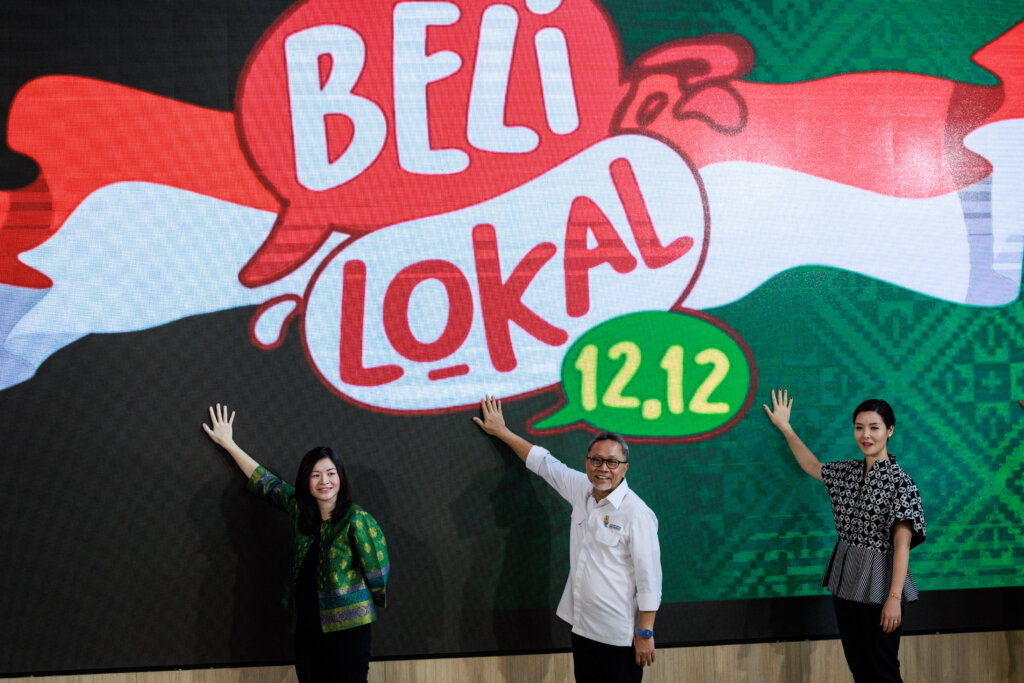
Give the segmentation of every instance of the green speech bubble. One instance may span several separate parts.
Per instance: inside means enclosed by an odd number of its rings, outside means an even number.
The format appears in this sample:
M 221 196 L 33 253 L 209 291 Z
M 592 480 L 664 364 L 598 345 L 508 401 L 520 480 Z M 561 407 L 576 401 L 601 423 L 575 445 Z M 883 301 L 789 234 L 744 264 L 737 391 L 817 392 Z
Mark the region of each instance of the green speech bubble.
M 604 322 L 586 332 L 570 348 L 562 362 L 561 379 L 566 402 L 549 415 L 540 415 L 531 428 L 536 431 L 558 430 L 579 422 L 629 436 L 674 440 L 706 439 L 730 428 L 747 411 L 756 387 L 756 371 L 751 353 L 737 333 L 713 317 L 695 312 L 648 311 L 628 314 Z

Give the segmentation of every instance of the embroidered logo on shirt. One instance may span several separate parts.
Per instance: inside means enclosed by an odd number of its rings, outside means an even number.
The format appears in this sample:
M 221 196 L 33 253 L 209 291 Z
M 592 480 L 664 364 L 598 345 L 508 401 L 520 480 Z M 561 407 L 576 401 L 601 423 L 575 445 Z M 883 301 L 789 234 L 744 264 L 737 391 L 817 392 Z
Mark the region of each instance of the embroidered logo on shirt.
M 604 527 L 613 529 L 621 531 L 622 527 L 616 524 L 610 522 L 610 519 L 608 515 L 605 515 L 603 521 Z

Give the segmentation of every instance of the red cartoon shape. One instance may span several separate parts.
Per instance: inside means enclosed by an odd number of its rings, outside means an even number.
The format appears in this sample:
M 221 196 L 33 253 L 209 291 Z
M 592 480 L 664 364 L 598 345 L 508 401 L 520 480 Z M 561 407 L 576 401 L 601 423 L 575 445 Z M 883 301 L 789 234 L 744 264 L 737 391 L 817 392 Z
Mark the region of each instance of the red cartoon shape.
M 256 286 L 281 278 L 307 259 L 334 229 L 357 237 L 387 225 L 472 205 L 512 189 L 554 167 L 607 136 L 613 112 L 627 91 L 621 83 L 621 52 L 608 15 L 592 0 L 515 0 L 499 3 L 475 0 L 446 3 L 398 2 L 355 5 L 339 0 L 311 0 L 288 11 L 264 34 L 245 67 L 237 97 L 238 130 L 254 167 L 281 202 L 282 209 L 270 235 L 239 276 L 244 285 Z
M 28 186 L 11 192 L 0 192 L 0 283 L 41 289 L 51 286 L 50 278 L 18 260 L 20 254 L 40 245 L 57 232 L 75 209 L 95 190 L 117 182 L 150 182 L 173 186 L 268 211 L 277 211 L 276 202 L 248 167 L 238 141 L 231 114 L 195 106 L 123 86 L 82 77 L 48 76 L 29 82 L 16 94 L 9 116 L 8 143 L 11 148 L 33 158 L 41 169 L 38 179 Z

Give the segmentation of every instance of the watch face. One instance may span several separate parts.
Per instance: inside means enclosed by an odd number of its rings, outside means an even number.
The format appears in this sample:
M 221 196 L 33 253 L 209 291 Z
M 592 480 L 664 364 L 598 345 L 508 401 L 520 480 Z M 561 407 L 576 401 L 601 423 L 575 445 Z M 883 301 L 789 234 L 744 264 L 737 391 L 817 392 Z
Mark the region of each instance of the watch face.
M 650 639 L 653 635 L 653 630 L 638 629 L 637 632 L 638 635 L 645 639 Z

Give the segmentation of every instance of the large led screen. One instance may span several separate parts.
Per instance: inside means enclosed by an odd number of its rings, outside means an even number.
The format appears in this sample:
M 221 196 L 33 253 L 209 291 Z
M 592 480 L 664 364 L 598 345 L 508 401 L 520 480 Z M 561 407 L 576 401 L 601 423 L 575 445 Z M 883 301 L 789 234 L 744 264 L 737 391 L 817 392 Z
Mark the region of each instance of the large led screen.
M 374 656 L 399 657 L 552 651 L 568 647 L 568 627 L 553 615 L 568 569 L 569 507 L 472 421 L 483 395 L 499 396 L 510 427 L 581 469 L 586 441 L 600 429 L 624 433 L 633 443 L 628 482 L 658 515 L 664 578 L 658 645 L 831 637 L 836 629 L 820 578 L 835 536 L 826 490 L 803 474 L 760 408 L 775 387 L 795 395 L 793 425 L 822 461 L 858 457 L 850 419 L 854 405 L 876 395 L 894 404 L 898 423 L 889 448 L 920 487 L 929 532 L 910 560 L 924 598 L 907 612 L 908 632 L 1019 627 L 1024 613 L 1024 411 L 1024 312 L 1020 299 L 1024 241 L 1024 11 L 1019 2 L 820 2 L 632 0 L 253 0 L 54 2 L 9 1 L 0 13 L 0 364 L 0 674 L 288 662 L 290 615 L 280 601 L 290 553 L 290 521 L 245 491 L 244 479 L 200 428 L 212 403 L 231 406 L 238 443 L 268 468 L 291 479 L 304 452 L 322 443 L 342 453 L 356 501 L 376 517 L 387 535 L 393 570 L 387 607 L 374 627 Z

